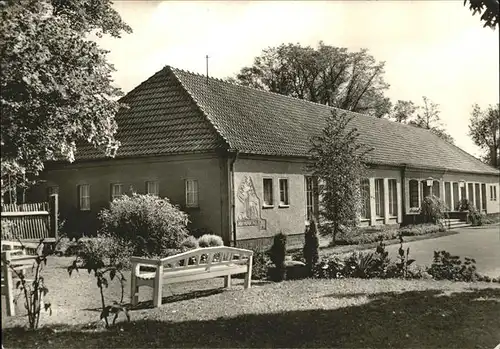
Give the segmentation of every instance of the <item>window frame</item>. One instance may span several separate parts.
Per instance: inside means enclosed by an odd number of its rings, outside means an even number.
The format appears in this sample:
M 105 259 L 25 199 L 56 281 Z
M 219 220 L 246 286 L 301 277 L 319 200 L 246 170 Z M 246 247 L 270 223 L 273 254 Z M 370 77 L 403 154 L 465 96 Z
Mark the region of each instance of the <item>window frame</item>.
M 390 217 L 393 218 L 398 216 L 398 198 L 397 179 L 393 178 L 389 178 L 387 182 L 388 184 L 388 195 L 389 203 L 388 201 L 389 207 L 389 212 L 388 212 Z M 392 189 L 391 183 L 394 183 L 393 187 Z
M 78 194 L 78 207 L 79 211 L 90 211 L 91 209 L 91 201 L 90 188 L 90 184 L 80 184 L 77 186 Z M 87 195 L 84 195 L 84 188 L 88 189 L 87 190 Z M 84 199 L 88 200 L 84 201 Z M 83 203 L 85 202 L 85 206 Z
M 111 202 L 120 197 L 123 195 L 123 183 L 115 182 L 117 183 L 111 183 L 110 186 L 110 200 Z M 116 194 L 115 192 L 115 188 L 120 188 L 119 190 L 119 194 Z
M 199 183 L 197 179 L 185 179 L 185 207 L 188 208 L 199 208 Z M 189 198 L 190 194 L 193 195 L 193 202 L 190 202 Z M 190 184 L 194 185 L 194 190 L 192 186 L 190 189 Z
M 305 180 L 305 189 L 306 199 L 305 197 L 306 205 L 306 220 L 309 221 L 313 218 L 316 218 L 318 214 L 318 203 L 319 199 L 317 194 L 318 192 L 318 182 L 317 177 L 313 176 L 304 176 Z
M 369 178 L 362 178 L 360 182 L 361 209 L 360 216 L 361 221 L 369 221 L 371 218 L 370 194 L 370 182 Z
M 375 181 L 374 186 L 375 184 L 375 215 L 377 219 L 379 219 L 384 218 L 385 214 L 385 201 L 384 196 L 385 192 L 384 191 L 384 179 L 382 178 L 375 178 L 374 181 Z
M 146 181 L 145 184 L 145 190 L 146 194 L 153 195 L 159 197 L 159 181 L 155 180 L 150 180 L 152 181 Z M 155 189 L 156 187 L 156 192 L 150 192 L 150 185 L 153 184 L 154 184 Z
M 409 203 L 410 209 L 415 209 L 420 207 L 420 203 L 419 205 L 420 199 L 420 192 L 419 194 L 420 188 L 420 182 L 416 179 L 410 179 L 408 183 L 408 187 Z M 415 185 L 413 189 L 417 189 L 415 194 L 415 190 L 413 190 L 413 194 L 416 196 L 412 196 L 412 182 L 416 184 Z M 412 205 L 413 201 L 417 204 L 416 205 Z
M 274 206 L 274 187 L 273 178 L 269 177 L 263 177 L 262 181 L 263 189 L 263 208 L 273 208 Z M 271 185 L 270 186 L 270 192 L 266 192 L 266 183 Z M 269 199 L 271 199 L 269 201 L 265 200 L 267 199 L 266 195 L 270 195 Z
M 278 179 L 279 187 L 279 202 L 278 207 L 287 208 L 285 207 L 290 207 L 289 188 L 289 182 L 288 178 L 280 178 Z M 283 190 L 282 188 L 282 183 L 286 183 L 286 185 Z M 282 196 L 283 194 L 286 200 L 282 200 Z

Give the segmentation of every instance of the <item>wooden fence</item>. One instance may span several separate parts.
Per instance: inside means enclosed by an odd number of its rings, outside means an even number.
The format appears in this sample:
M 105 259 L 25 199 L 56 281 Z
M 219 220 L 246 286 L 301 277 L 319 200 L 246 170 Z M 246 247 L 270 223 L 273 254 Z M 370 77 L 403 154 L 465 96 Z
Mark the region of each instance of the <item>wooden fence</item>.
M 21 204 L 8 204 L 2 205 L 1 217 L 2 225 L 2 240 L 17 240 L 18 238 L 22 240 L 38 240 L 43 238 L 54 239 L 58 239 L 58 195 L 54 194 L 49 197 L 49 202 Z

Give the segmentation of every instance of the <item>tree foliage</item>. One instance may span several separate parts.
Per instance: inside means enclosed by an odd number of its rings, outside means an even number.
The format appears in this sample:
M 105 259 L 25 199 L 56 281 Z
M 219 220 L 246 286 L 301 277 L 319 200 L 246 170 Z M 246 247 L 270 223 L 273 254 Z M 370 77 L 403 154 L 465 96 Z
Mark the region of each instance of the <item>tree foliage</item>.
M 23 182 L 42 171 L 46 161 L 62 158 L 73 162 L 76 146 L 80 142 L 86 142 L 105 151 L 109 155 L 114 155 L 119 144 L 114 138 L 116 127 L 114 117 L 121 105 L 116 99 L 122 92 L 112 84 L 111 74 L 115 68 L 105 60 L 107 51 L 100 49 L 95 42 L 88 38 L 88 34 L 119 36 L 121 32 L 131 31 L 112 7 L 110 0 L 36 0 L 18 1 L 0 1 L 2 16 L 0 27 L 2 38 L 0 45 L 1 53 L 1 124 L 2 194 L 11 187 Z
M 489 27 L 493 29 L 497 27 L 499 23 L 499 19 L 500 5 L 498 0 L 464 0 L 464 6 L 467 6 L 467 2 L 469 4 L 469 8 L 473 13 L 473 15 L 479 14 L 481 15 L 480 20 L 484 22 L 484 27 Z
M 321 135 L 313 138 L 311 153 L 314 160 L 309 168 L 319 181 L 319 191 L 321 206 L 320 213 L 322 219 L 332 225 L 332 239 L 334 243 L 338 232 L 343 227 L 353 227 L 358 224 L 361 199 L 360 184 L 365 172 L 365 156 L 371 150 L 359 142 L 359 134 L 356 128 L 351 127 L 350 123 L 353 117 L 344 112 L 333 111 L 327 118 L 325 127 Z
M 500 168 L 500 111 L 499 104 L 496 104 L 496 106 L 490 105 L 486 110 L 482 110 L 476 103 L 472 110 L 469 127 L 469 133 L 475 144 L 481 148 L 484 153 L 483 160 L 493 166 L 493 167 Z
M 349 52 L 346 48 L 342 48 L 326 45 L 321 41 L 316 49 L 308 46 L 304 47 L 299 44 L 283 44 L 277 47 L 270 47 L 263 50 L 261 55 L 255 58 L 252 66 L 243 67 L 233 81 L 243 85 L 266 90 L 348 110 L 367 114 L 378 117 L 382 117 L 390 112 L 391 102 L 383 95 L 389 86 L 384 80 L 384 62 L 378 62 L 364 49 L 357 52 Z
M 439 105 L 433 102 L 425 96 L 423 96 L 423 105 L 419 106 L 415 105 L 415 103 L 411 101 L 398 100 L 391 111 L 390 118 L 397 122 L 403 123 L 430 130 L 433 133 L 450 143 L 454 143 L 454 139 L 446 132 L 441 123 Z

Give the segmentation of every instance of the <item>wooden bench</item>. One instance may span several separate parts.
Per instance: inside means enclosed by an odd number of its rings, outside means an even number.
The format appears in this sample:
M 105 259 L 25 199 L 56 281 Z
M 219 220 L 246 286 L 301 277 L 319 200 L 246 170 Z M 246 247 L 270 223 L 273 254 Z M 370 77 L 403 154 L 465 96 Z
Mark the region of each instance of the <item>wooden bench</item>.
M 33 255 L 27 255 L 22 243 L 9 241 L 2 241 L 1 244 L 2 249 L 1 254 L 1 295 L 6 297 L 6 310 L 7 316 L 15 316 L 14 292 L 18 278 L 16 274 L 9 265 L 13 266 L 16 272 L 21 274 L 25 274 L 25 271 L 32 268 L 37 256 Z M 25 247 L 32 249 L 36 249 L 36 244 L 24 244 Z M 33 281 L 31 280 L 25 279 L 28 281 Z
M 153 288 L 153 303 L 154 307 L 160 307 L 162 300 L 162 285 L 213 278 L 224 276 L 224 287 L 230 288 L 231 284 L 231 275 L 240 274 L 245 274 L 244 286 L 245 290 L 251 286 L 251 282 L 253 251 L 230 247 L 223 246 L 217 247 L 200 248 L 172 256 L 160 259 L 152 259 L 137 257 L 131 257 L 132 266 L 131 281 L 131 304 L 135 306 L 138 302 L 139 286 L 148 286 Z M 148 269 L 155 269 L 155 271 L 147 271 L 141 270 L 141 267 L 148 267 Z

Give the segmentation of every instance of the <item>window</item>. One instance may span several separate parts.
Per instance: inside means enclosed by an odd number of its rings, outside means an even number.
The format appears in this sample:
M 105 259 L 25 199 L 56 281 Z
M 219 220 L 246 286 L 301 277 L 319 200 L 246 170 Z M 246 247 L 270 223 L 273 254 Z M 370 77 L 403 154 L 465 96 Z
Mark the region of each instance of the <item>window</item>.
M 482 209 L 485 210 L 487 206 L 487 199 L 486 194 L 487 196 L 486 188 L 486 184 L 482 183 L 481 185 L 482 201 Z
M 79 208 L 82 211 L 86 211 L 90 210 L 90 185 L 86 184 L 84 184 L 78 186 L 78 190 Z
M 187 207 L 197 207 L 199 206 L 198 197 L 198 181 L 189 179 L 185 181 L 186 206 Z
M 457 210 L 458 208 L 459 203 L 460 199 L 459 194 L 459 188 L 458 183 L 454 183 L 452 184 L 453 190 L 453 205 L 451 209 Z
M 496 188 L 497 189 L 495 185 L 490 185 L 490 200 L 492 201 L 496 201 L 497 199 L 497 192 Z
M 419 194 L 418 185 L 419 185 L 417 180 L 410 180 L 409 183 L 409 187 L 410 207 L 413 208 L 418 208 L 419 206 L 419 197 L 418 199 Z
M 468 196 L 467 198 L 470 204 L 473 205 L 474 205 L 474 199 L 473 201 L 474 195 L 474 187 L 473 183 L 468 183 L 467 186 L 468 186 L 467 190 L 468 192 Z
M 364 219 L 369 219 L 370 217 L 370 186 L 369 179 L 362 179 L 360 189 L 361 187 L 361 218 Z
M 452 193 L 451 192 L 451 183 L 449 182 L 445 182 L 444 186 L 445 196 L 445 204 L 447 208 L 447 210 L 450 210 L 452 206 L 451 197 Z
M 279 179 L 280 199 L 280 206 L 288 206 L 289 204 L 288 182 L 288 179 Z
M 375 212 L 377 217 L 384 217 L 384 186 L 383 179 L 375 179 L 375 200 L 376 208 Z
M 437 197 L 440 198 L 440 182 L 438 181 L 433 181 L 432 188 L 432 195 Z
M 112 184 L 111 185 L 111 201 L 113 201 L 116 199 L 121 197 L 123 193 L 123 185 L 120 183 L 114 183 Z
M 389 200 L 389 215 L 393 216 L 397 216 L 398 205 L 397 198 L 397 183 L 396 179 L 390 179 L 388 180 Z
M 318 197 L 317 178 L 309 176 L 306 176 L 305 178 L 306 184 L 305 182 L 306 190 L 306 210 L 307 220 L 311 220 L 312 218 L 317 216 L 318 210 Z
M 146 194 L 150 194 L 152 195 L 159 196 L 159 183 L 156 181 L 147 181 L 146 184 Z
M 427 185 L 427 180 L 423 180 L 422 182 L 421 180 L 421 188 L 420 197 L 422 203 L 423 199 L 431 195 L 431 187 Z
M 263 190 L 264 206 L 270 207 L 273 206 L 273 180 L 270 178 L 264 178 L 263 181 Z
M 475 207 L 480 210 L 481 210 L 481 204 L 480 189 L 480 185 L 479 183 L 475 183 L 474 185 L 475 193 L 475 197 L 474 195 L 475 201 Z

